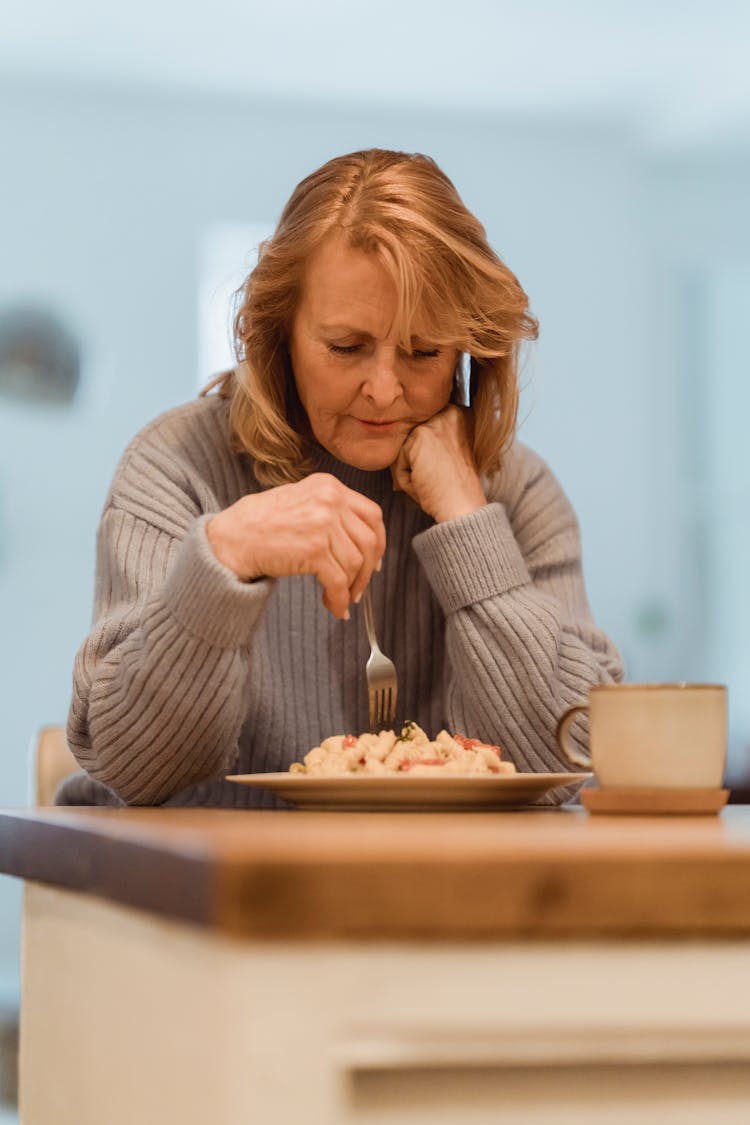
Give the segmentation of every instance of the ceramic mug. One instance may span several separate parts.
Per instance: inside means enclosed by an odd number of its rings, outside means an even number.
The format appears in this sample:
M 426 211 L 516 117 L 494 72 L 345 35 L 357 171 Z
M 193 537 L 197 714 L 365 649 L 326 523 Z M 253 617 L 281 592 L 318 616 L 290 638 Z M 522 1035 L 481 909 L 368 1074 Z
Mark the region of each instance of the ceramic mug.
M 724 774 L 727 740 L 727 691 L 724 685 L 675 683 L 671 684 L 618 684 L 598 685 L 590 688 L 588 704 L 571 707 L 562 717 L 557 728 L 558 743 L 570 761 L 579 767 L 593 769 L 600 787 L 716 788 L 721 786 Z M 572 723 L 581 712 L 589 712 L 591 756 L 573 744 L 568 731 Z

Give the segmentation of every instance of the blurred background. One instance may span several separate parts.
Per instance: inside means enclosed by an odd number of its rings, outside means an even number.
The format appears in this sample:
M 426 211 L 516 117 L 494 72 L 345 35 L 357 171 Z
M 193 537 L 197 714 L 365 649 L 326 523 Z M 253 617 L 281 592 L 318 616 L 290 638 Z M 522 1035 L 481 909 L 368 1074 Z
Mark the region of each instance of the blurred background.
M 209 5 L 133 0 L 121 9 L 87 0 L 4 0 L 0 52 L 0 677 L 3 717 L 0 805 L 23 805 L 29 798 L 28 746 L 38 726 L 66 719 L 73 657 L 90 621 L 96 523 L 115 464 L 131 436 L 157 413 L 187 399 L 228 360 L 229 300 L 297 181 L 333 155 L 370 146 L 426 151 L 445 169 L 531 297 L 542 335 L 525 360 L 521 437 L 546 457 L 580 514 L 588 589 L 595 615 L 625 654 L 629 679 L 721 681 L 730 687 L 730 772 L 737 779 L 750 771 L 750 522 L 750 472 L 745 427 L 750 405 L 750 6 L 739 0 L 467 0 L 449 8 L 424 0 L 214 1 Z M 17 1004 L 19 886 L 0 880 L 0 1013 Z

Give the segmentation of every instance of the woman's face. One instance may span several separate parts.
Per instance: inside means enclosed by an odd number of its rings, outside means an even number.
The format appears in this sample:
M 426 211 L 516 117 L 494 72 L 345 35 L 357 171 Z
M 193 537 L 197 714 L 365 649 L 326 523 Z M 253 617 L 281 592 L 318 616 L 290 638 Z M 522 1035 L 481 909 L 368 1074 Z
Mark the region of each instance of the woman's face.
M 351 248 L 342 237 L 327 240 L 312 259 L 305 274 L 302 296 L 291 328 L 290 354 L 297 389 L 316 441 L 339 460 L 363 470 L 381 470 L 393 464 L 409 431 L 447 406 L 451 393 L 458 349 L 434 345 L 428 338 L 412 337 L 410 352 L 398 345 L 396 329 L 397 292 L 393 280 L 374 254 Z

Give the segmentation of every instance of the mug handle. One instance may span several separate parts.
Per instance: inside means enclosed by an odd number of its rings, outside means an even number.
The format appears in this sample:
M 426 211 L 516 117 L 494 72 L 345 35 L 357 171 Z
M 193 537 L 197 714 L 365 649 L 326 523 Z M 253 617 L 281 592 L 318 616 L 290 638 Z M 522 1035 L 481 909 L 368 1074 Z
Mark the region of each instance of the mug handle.
M 575 705 L 567 710 L 558 722 L 556 733 L 556 738 L 559 746 L 570 762 L 591 771 L 592 765 L 592 758 L 577 748 L 569 737 L 569 729 L 578 713 L 588 712 L 588 705 Z

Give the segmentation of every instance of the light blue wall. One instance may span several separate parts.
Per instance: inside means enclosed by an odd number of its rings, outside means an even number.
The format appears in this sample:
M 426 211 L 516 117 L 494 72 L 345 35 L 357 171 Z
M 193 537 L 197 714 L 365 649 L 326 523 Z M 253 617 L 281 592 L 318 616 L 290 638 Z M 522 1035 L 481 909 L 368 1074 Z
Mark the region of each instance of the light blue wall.
M 690 581 L 679 576 L 684 530 L 674 505 L 684 470 L 680 417 L 670 397 L 680 393 L 680 362 L 671 330 L 680 323 L 674 280 L 683 246 L 679 223 L 690 226 L 704 259 L 711 258 L 724 227 L 722 217 L 706 211 L 701 169 L 643 159 L 624 130 L 612 125 L 437 117 L 110 92 L 83 88 L 0 87 L 0 306 L 23 297 L 48 303 L 66 316 L 84 343 L 85 375 L 80 402 L 67 413 L 0 404 L 0 608 L 3 729 L 0 805 L 26 802 L 26 748 L 35 727 L 65 719 L 73 655 L 89 624 L 96 521 L 116 459 L 134 430 L 156 413 L 192 395 L 195 384 L 197 258 L 200 235 L 213 222 L 274 218 L 298 179 L 332 155 L 370 145 L 424 150 L 436 157 L 488 228 L 492 241 L 529 291 L 542 328 L 539 346 L 527 365 L 522 436 L 543 454 L 560 476 L 580 515 L 590 599 L 598 619 L 623 648 L 633 677 L 671 679 L 689 675 L 686 639 L 694 638 Z M 0 883 L 0 964 L 12 966 L 17 950 L 17 889 L 4 879 Z M 731 191 L 719 172 L 709 189 L 726 204 Z

